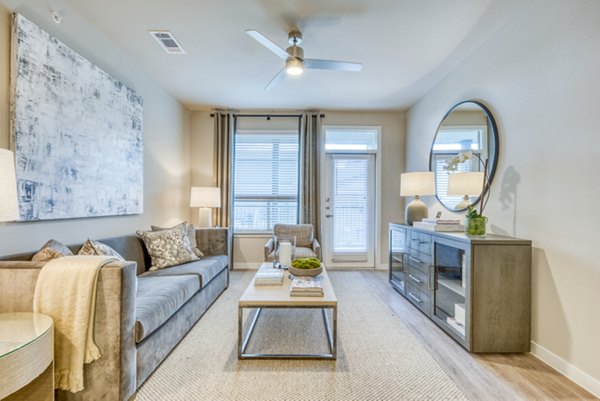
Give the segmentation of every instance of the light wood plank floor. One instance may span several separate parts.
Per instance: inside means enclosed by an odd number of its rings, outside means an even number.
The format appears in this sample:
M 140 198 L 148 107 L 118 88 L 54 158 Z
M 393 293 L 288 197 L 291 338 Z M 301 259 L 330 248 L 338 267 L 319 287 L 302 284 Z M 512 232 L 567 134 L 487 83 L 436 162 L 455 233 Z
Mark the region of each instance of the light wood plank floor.
M 378 294 L 398 317 L 422 342 L 438 362 L 469 397 L 475 400 L 596 400 L 596 397 L 530 354 L 470 354 L 461 347 L 411 304 L 392 288 L 388 281 L 388 273 L 383 271 L 328 270 L 335 288 L 335 274 L 350 274 L 355 275 Z
M 388 273 L 384 271 L 339 270 L 328 269 L 335 290 L 335 276 L 341 274 L 351 274 L 372 288 L 373 292 L 377 293 L 390 309 L 421 341 L 424 346 L 470 399 L 490 401 L 499 400 L 599 400 L 596 397 L 530 354 L 471 354 L 466 351 L 410 303 L 392 288 L 388 281 Z M 236 275 L 253 275 L 256 271 L 242 270 L 234 270 L 234 280 Z

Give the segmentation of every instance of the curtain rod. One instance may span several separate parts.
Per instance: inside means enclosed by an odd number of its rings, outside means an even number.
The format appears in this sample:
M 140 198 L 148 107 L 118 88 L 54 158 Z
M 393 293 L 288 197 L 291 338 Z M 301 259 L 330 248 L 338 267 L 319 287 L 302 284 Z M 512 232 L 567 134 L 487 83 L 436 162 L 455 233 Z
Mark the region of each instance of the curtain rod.
M 269 118 L 267 119 L 274 118 L 285 118 L 300 117 L 303 115 L 299 114 L 236 114 L 237 117 L 256 117 Z M 321 118 L 325 118 L 326 114 L 319 114 L 320 119 Z M 216 113 L 212 113 L 211 112 L 210 117 L 214 117 Z

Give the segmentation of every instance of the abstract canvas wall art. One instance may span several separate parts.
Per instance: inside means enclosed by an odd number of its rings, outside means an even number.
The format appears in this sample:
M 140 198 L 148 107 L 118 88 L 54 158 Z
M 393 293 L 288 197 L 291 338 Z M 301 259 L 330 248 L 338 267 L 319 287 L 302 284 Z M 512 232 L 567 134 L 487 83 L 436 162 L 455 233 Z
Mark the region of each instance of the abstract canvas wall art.
M 21 15 L 14 13 L 12 26 L 11 111 L 11 145 L 15 152 L 20 215 L 21 221 L 44 220 L 116 215 L 140 214 L 143 210 L 143 100 L 138 94 Z

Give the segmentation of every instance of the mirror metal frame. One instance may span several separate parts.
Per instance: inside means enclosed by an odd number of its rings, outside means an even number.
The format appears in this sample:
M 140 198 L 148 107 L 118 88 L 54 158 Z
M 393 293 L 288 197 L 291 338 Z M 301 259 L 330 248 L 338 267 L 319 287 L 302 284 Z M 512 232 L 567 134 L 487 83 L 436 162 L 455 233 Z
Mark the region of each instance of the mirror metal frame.
M 483 102 L 476 100 L 464 100 L 453 105 L 440 121 L 436 130 L 431 146 L 429 156 L 429 171 L 432 171 L 432 165 L 433 147 L 440 129 L 443 123 L 446 119 L 457 107 L 466 103 L 473 103 L 480 107 L 486 115 L 486 117 L 489 122 L 492 132 L 492 138 L 495 144 L 493 152 L 493 165 L 487 165 L 490 172 L 488 184 L 484 190 L 470 206 L 474 206 L 478 204 L 483 196 L 489 191 L 494 178 L 498 162 L 499 148 L 500 145 L 497 124 L 491 111 Z M 439 199 L 437 192 L 436 193 L 436 199 L 446 210 L 453 212 L 462 212 L 468 209 L 467 208 L 459 209 L 451 209 Z M 488 156 L 488 160 L 492 160 L 492 157 Z

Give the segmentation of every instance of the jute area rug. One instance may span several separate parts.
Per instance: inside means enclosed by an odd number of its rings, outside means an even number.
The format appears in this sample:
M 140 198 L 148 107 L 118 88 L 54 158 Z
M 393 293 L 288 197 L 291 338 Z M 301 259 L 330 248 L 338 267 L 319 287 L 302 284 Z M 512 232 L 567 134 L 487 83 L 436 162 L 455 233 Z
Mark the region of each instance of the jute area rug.
M 136 400 L 205 400 L 210 401 L 315 400 L 466 400 L 464 394 L 391 310 L 370 288 L 361 278 L 363 273 L 350 271 L 333 271 L 330 276 L 338 301 L 338 361 L 298 360 L 237 360 L 237 300 L 254 275 L 248 272 L 233 272 L 230 286 L 139 390 Z M 327 350 L 322 317 L 319 310 L 266 310 L 262 313 L 247 352 L 322 352 Z

